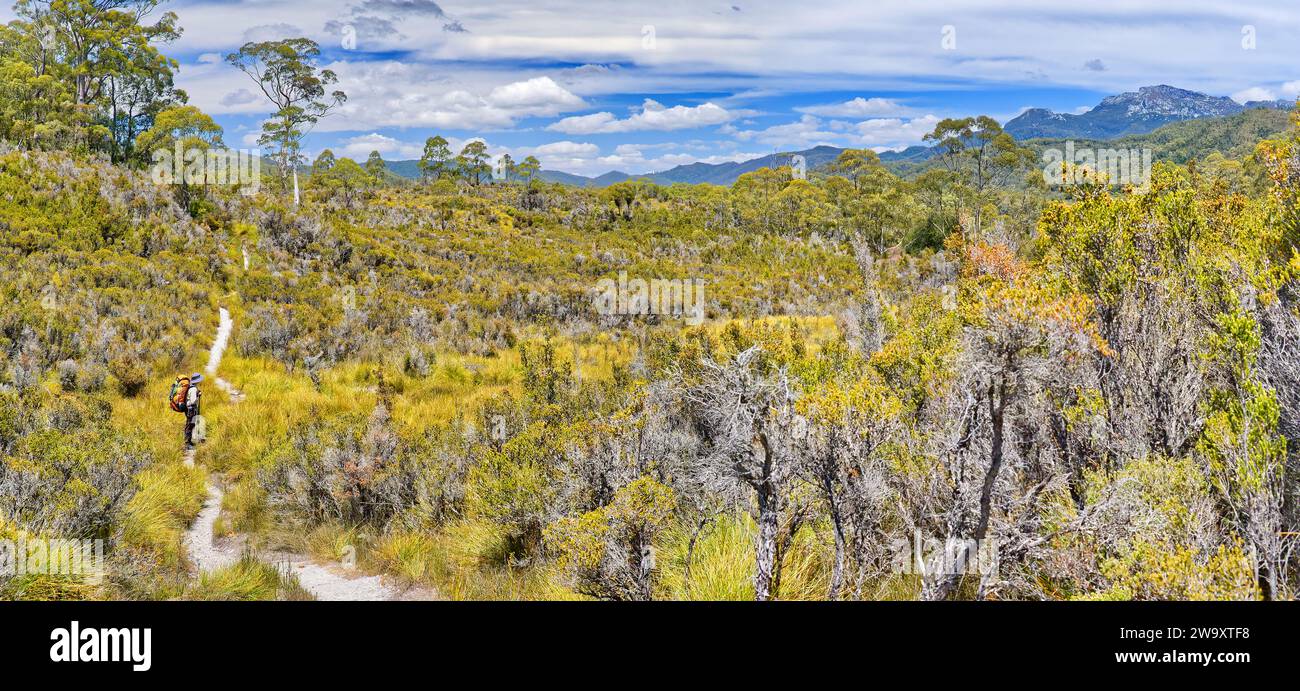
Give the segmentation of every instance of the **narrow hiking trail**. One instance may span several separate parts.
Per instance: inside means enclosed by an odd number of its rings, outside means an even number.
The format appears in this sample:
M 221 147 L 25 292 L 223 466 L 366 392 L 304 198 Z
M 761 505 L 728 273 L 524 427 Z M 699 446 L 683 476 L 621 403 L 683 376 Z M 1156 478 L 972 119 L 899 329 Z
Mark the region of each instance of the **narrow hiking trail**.
M 432 600 L 437 598 L 432 591 L 417 587 L 403 588 L 390 584 L 384 577 L 362 575 L 342 565 L 322 565 L 301 554 L 268 550 L 255 555 L 261 560 L 277 565 L 283 572 L 295 575 L 301 585 L 320 601 L 339 601 Z M 214 536 L 213 528 L 221 512 L 223 492 L 210 476 L 208 486 L 208 497 L 184 538 L 185 549 L 199 573 L 213 571 L 238 561 L 246 549 L 247 541 L 244 535 L 221 538 Z M 228 310 L 223 307 L 219 309 L 220 321 L 205 371 L 216 387 L 227 394 L 230 404 L 236 405 L 244 399 L 244 394 L 216 374 L 233 329 L 233 320 Z M 184 464 L 193 468 L 195 461 L 195 450 L 186 450 Z

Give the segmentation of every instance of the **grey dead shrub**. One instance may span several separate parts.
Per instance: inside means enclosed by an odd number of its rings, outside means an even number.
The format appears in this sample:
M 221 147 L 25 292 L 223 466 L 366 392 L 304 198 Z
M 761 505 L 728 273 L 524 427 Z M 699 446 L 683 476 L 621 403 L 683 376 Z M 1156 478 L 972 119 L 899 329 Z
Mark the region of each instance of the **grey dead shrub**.
M 79 380 L 80 368 L 74 360 L 68 359 L 60 362 L 56 367 L 57 373 L 61 388 L 67 392 L 73 392 L 78 390 L 79 386 Z

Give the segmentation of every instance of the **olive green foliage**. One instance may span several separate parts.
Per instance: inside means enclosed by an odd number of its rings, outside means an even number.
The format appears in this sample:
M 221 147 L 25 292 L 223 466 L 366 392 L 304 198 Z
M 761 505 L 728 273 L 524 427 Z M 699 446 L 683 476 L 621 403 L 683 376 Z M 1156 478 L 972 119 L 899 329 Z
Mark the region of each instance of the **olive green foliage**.
M 164 0 L 112 0 L 108 2 L 87 2 L 83 0 L 18 0 L 13 7 L 19 18 L 0 28 L 0 110 L 8 117 L 0 118 L 0 138 L 40 148 L 72 148 L 105 152 L 116 162 L 141 162 L 135 147 L 136 137 L 149 128 L 160 112 L 185 100 L 185 94 L 173 87 L 173 75 L 178 63 L 162 54 L 158 47 L 180 37 L 176 14 L 170 12 L 154 13 Z
M 566 517 L 548 527 L 546 535 L 550 548 L 556 552 L 558 564 L 576 580 L 578 591 L 597 597 L 616 599 L 651 599 L 652 587 L 648 577 L 654 567 L 650 552 L 655 535 L 669 523 L 674 507 L 674 496 L 671 489 L 648 478 L 640 478 L 616 492 L 611 503 L 579 516 Z

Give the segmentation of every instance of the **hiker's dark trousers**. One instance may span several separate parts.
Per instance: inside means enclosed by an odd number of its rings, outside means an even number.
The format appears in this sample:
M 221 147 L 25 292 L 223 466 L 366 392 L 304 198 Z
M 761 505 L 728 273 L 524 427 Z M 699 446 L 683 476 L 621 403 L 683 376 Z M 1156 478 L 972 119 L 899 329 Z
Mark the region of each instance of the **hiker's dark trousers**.
M 186 421 L 184 431 L 185 443 L 189 445 L 193 445 L 192 435 L 197 415 L 196 411 L 187 410 L 186 415 Z

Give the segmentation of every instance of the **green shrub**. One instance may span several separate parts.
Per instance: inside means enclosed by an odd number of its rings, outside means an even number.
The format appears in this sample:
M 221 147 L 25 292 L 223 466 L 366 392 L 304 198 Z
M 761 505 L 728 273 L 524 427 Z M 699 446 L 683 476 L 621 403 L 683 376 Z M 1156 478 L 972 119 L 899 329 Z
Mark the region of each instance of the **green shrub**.
M 109 372 L 115 379 L 119 393 L 127 398 L 133 398 L 139 394 L 148 383 L 148 372 L 138 356 L 131 354 L 123 354 L 110 359 L 108 365 Z

